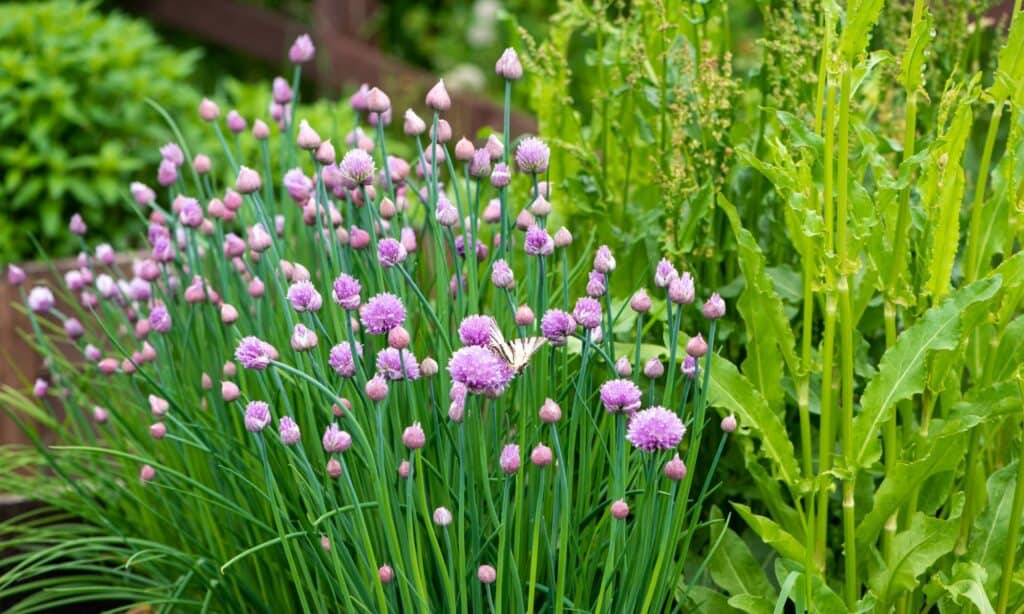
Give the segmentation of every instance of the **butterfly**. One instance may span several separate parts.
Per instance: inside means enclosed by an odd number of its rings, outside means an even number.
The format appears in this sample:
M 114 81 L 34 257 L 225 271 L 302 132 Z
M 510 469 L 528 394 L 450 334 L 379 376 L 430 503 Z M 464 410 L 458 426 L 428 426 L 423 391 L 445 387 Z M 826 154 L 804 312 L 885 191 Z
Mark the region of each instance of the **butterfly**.
M 524 370 L 533 354 L 537 352 L 547 341 L 544 337 L 517 338 L 507 343 L 496 323 L 492 321 L 489 332 L 490 340 L 487 347 L 495 355 L 506 363 L 518 375 Z

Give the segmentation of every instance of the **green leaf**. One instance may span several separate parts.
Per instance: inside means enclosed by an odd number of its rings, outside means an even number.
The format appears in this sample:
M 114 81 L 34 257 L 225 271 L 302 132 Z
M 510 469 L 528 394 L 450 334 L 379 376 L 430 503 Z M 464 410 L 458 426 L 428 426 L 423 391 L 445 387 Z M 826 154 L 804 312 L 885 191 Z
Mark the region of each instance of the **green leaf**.
M 930 248 L 931 260 L 928 270 L 928 290 L 932 297 L 933 304 L 945 295 L 950 285 L 950 278 L 959 244 L 959 216 L 963 199 L 965 179 L 961 161 L 972 122 L 972 116 L 969 101 L 960 103 L 953 121 L 945 136 L 945 144 L 939 155 L 946 163 L 941 176 L 939 192 L 932 207 L 937 209 L 935 222 L 931 232 L 932 242 Z
M 811 588 L 810 595 L 810 604 L 805 603 L 805 591 L 803 587 L 807 581 L 804 566 L 797 561 L 786 559 L 777 559 L 775 563 L 775 571 L 776 577 L 779 581 L 793 574 L 797 574 L 796 588 L 790 595 L 790 599 L 795 605 L 797 612 L 834 613 L 841 613 L 849 611 L 841 597 L 832 590 L 824 580 L 820 573 L 813 573 L 810 577 Z
M 993 277 L 980 280 L 960 289 L 940 305 L 929 310 L 916 322 L 899 336 L 896 342 L 882 357 L 877 375 L 868 382 L 861 398 L 861 412 L 854 421 L 853 447 L 847 457 L 852 468 L 865 468 L 881 457 L 877 440 L 880 427 L 889 417 L 896 403 L 923 391 L 928 367 L 926 358 L 936 350 L 951 350 L 957 347 L 961 338 L 960 321 L 961 313 L 967 306 L 993 297 L 1001 285 L 1001 278 Z
M 990 475 L 987 481 L 988 505 L 975 520 L 970 538 L 967 555 L 970 560 L 979 563 L 984 569 L 987 575 L 986 585 L 991 592 L 997 587 L 1002 574 L 1002 568 L 1007 545 L 1007 538 L 1014 491 L 1016 484 L 1017 460 Z
M 721 530 L 726 532 L 719 546 L 712 555 L 708 567 L 713 581 L 731 596 L 749 595 L 767 600 L 769 613 L 775 597 L 775 591 L 761 567 L 742 539 L 732 530 L 718 524 L 712 530 L 712 542 L 718 541 Z M 730 601 L 731 606 L 738 607 Z
M 726 596 L 710 588 L 702 586 L 694 586 L 689 588 L 687 599 L 687 611 L 711 614 L 738 612 L 742 611 L 729 605 L 728 600 Z M 684 591 L 687 583 L 682 577 L 679 584 Z M 676 593 L 681 593 L 678 588 Z
M 784 399 L 782 383 L 784 362 L 791 375 L 796 373 L 798 365 L 795 349 L 796 344 L 791 325 L 785 314 L 784 305 L 775 290 L 773 281 L 766 271 L 764 257 L 754 237 L 744 228 L 734 205 L 720 194 L 718 200 L 718 205 L 729 219 L 737 244 L 739 265 L 745 281 L 745 286 L 737 303 L 737 308 L 746 323 L 747 333 L 747 357 L 743 364 L 744 373 L 750 377 L 756 387 L 770 404 L 781 409 Z M 780 353 L 783 359 L 782 364 L 778 359 Z
M 883 0 L 850 0 L 847 5 L 847 9 L 845 17 L 845 26 L 839 41 L 839 47 L 840 51 L 847 61 L 852 63 L 868 44 L 871 30 L 877 21 L 883 4 Z
M 945 582 L 944 574 L 938 574 L 933 583 L 946 593 L 948 599 L 956 606 L 963 608 L 967 604 L 961 602 L 965 600 L 975 606 L 979 614 L 995 614 L 995 611 L 988 597 L 985 587 L 987 583 L 985 569 L 975 561 L 957 562 L 953 568 L 953 577 L 949 582 Z
M 774 474 L 791 489 L 798 488 L 800 480 L 800 471 L 795 456 L 793 444 L 779 415 L 772 411 L 765 400 L 746 377 L 740 374 L 734 365 L 723 358 L 717 358 L 712 367 L 708 396 L 709 403 L 737 416 L 740 424 L 750 430 L 761 443 L 759 453 L 771 462 Z
M 1024 104 L 1024 93 L 1020 90 L 1024 89 L 1024 55 L 1021 51 L 1024 47 L 1024 22 L 1020 19 L 1014 19 L 1006 43 L 1000 52 L 994 81 L 990 89 L 990 93 L 995 100 L 1000 102 L 1013 95 L 1016 104 Z
M 773 548 L 783 556 L 798 561 L 805 561 L 807 557 L 806 548 L 794 537 L 774 521 L 766 517 L 754 514 L 748 506 L 733 502 L 733 506 L 751 529 L 767 544 Z
M 728 601 L 728 605 L 743 612 L 753 614 L 772 614 L 774 611 L 774 600 L 770 600 L 764 597 L 747 594 L 742 594 L 731 597 Z
M 928 7 L 924 7 L 920 18 L 914 25 L 905 51 L 902 57 L 901 80 L 904 90 L 911 94 L 915 92 L 924 84 L 923 71 L 927 50 L 932 38 L 933 19 Z
M 954 520 L 943 520 L 926 516 L 918 511 L 912 518 L 908 529 L 897 534 L 893 540 L 892 567 L 884 566 L 870 575 L 868 583 L 872 591 L 882 604 L 887 604 L 903 592 L 914 590 L 918 584 L 918 578 L 941 557 L 950 552 L 955 544 L 958 534 L 958 522 Z

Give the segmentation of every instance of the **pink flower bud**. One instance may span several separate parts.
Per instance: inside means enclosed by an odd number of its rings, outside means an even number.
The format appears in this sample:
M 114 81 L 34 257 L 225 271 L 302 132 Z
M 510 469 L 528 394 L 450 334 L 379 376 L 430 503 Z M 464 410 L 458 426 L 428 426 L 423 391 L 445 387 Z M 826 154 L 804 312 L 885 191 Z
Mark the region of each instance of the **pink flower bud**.
M 433 513 L 433 520 L 435 524 L 441 527 L 446 527 L 450 525 L 453 520 L 452 512 L 445 507 L 442 506 L 435 509 Z
M 554 245 L 558 248 L 563 248 L 572 244 L 573 238 L 571 234 L 567 228 L 562 227 L 554 234 Z
M 517 309 L 515 316 L 515 323 L 519 326 L 529 326 L 534 322 L 535 318 L 533 311 L 528 305 L 524 304 Z
M 412 109 L 407 109 L 404 115 L 403 132 L 408 136 L 417 136 L 423 134 L 426 130 L 426 125 L 423 119 L 418 116 Z
M 92 415 L 95 422 L 99 424 L 103 424 L 107 423 L 109 419 L 109 414 L 103 407 L 95 406 L 92 411 Z
M 475 152 L 475 148 L 471 142 L 463 136 L 456 144 L 454 151 L 455 159 L 465 162 L 473 158 Z
M 316 151 L 315 158 L 317 162 L 323 165 L 333 165 L 336 159 L 336 154 L 335 149 L 330 140 L 325 140 L 321 142 Z
M 370 400 L 377 402 L 381 401 L 387 396 L 388 390 L 388 386 L 386 381 L 381 375 L 376 375 L 368 381 L 366 385 L 366 393 Z
M 220 316 L 223 323 L 227 325 L 231 325 L 237 321 L 239 316 L 237 309 L 229 303 L 222 303 L 220 310 Z
M 199 115 L 204 121 L 209 122 L 216 120 L 220 113 L 218 105 L 208 98 L 203 98 L 198 107 Z
M 259 298 L 263 296 L 265 292 L 265 286 L 263 282 L 258 278 L 254 278 L 248 285 L 248 293 L 251 297 L 255 298 Z
M 536 466 L 543 467 L 550 465 L 553 459 L 552 449 L 543 444 L 537 444 L 531 453 L 530 458 L 531 462 Z
M 451 106 L 451 99 L 445 87 L 443 79 L 441 79 L 429 90 L 425 98 L 425 102 L 428 107 L 436 111 L 443 112 L 449 110 Z
M 260 119 L 255 119 L 252 130 L 252 136 L 256 139 L 261 141 L 267 139 L 270 133 L 268 125 Z
M 403 349 L 409 346 L 410 340 L 409 332 L 403 326 L 398 326 L 388 331 L 388 343 L 390 347 L 398 349 Z
M 349 232 L 349 245 L 354 249 L 359 250 L 364 249 L 370 245 L 370 236 L 368 232 L 360 228 L 352 226 Z
M 387 111 L 391 108 L 391 102 L 389 98 L 383 91 L 376 87 L 372 87 L 366 94 L 366 109 L 371 112 L 380 113 Z
M 389 584 L 393 581 L 394 577 L 394 573 L 391 567 L 385 564 L 380 567 L 378 571 L 378 575 L 381 583 L 385 584 Z
M 226 402 L 231 402 L 237 399 L 240 395 L 239 387 L 233 382 L 224 380 L 221 384 L 221 393 L 222 399 Z
M 530 211 L 535 217 L 543 218 L 550 214 L 552 210 L 552 207 L 549 201 L 542 195 L 536 198 L 530 206 Z
M 294 41 L 289 50 L 289 60 L 293 63 L 297 64 L 309 62 L 315 57 L 315 47 L 312 40 L 308 34 L 302 34 Z
M 541 421 L 547 424 L 552 424 L 558 422 L 562 416 L 562 411 L 560 407 L 556 402 L 549 398 L 548 398 L 541 407 L 539 411 L 539 416 Z
M 242 166 L 239 170 L 235 185 L 235 189 L 242 194 L 250 194 L 261 190 L 261 180 L 258 172 L 248 167 Z
M 612 503 L 610 507 L 611 514 L 615 519 L 622 520 L 626 519 L 629 514 L 629 506 L 624 500 L 620 499 Z
M 735 431 L 737 427 L 737 421 L 734 415 L 730 414 L 730 415 L 723 418 L 720 425 L 722 430 L 726 433 L 731 433 Z
M 630 305 L 633 310 L 638 313 L 647 313 L 651 308 L 651 300 L 644 288 L 641 288 L 635 292 L 630 301 Z
M 322 535 L 320 539 L 321 548 L 325 551 L 331 551 L 331 546 L 330 540 L 327 535 Z
M 400 478 L 405 479 L 409 477 L 410 471 L 410 464 L 408 460 L 402 460 L 398 467 L 398 474 Z
M 665 370 L 664 366 L 656 356 L 647 362 L 644 367 L 644 372 L 645 376 L 651 379 L 657 379 L 663 376 Z
M 498 76 L 510 81 L 519 80 L 523 75 L 523 68 L 517 55 L 516 51 L 512 48 L 507 48 L 496 62 L 495 71 Z
M 158 440 L 162 440 L 166 436 L 167 428 L 163 422 L 158 422 L 153 424 L 149 427 L 149 431 L 152 438 Z
M 224 378 L 233 377 L 237 374 L 237 368 L 235 364 L 230 361 L 226 361 L 222 369 L 222 374 Z
M 684 463 L 677 452 L 672 460 L 667 462 L 664 468 L 664 474 L 670 479 L 676 481 L 683 480 L 687 474 L 687 469 Z
M 301 324 L 296 324 L 291 337 L 291 346 L 296 351 L 306 351 L 316 347 L 318 340 L 316 333 L 305 326 Z
M 14 286 L 19 286 L 25 281 L 26 275 L 22 269 L 15 265 L 12 264 L 8 266 L 7 279 L 8 283 Z
M 726 310 L 726 306 L 725 302 L 718 293 L 713 293 L 704 305 L 702 311 L 705 318 L 710 319 L 718 319 L 725 315 Z
M 535 219 L 528 209 L 523 209 L 516 218 L 516 227 L 520 230 L 525 231 L 535 224 Z
M 151 481 L 155 478 L 156 470 L 151 466 L 146 464 L 141 467 L 139 475 L 142 482 L 147 482 Z
M 440 119 L 437 123 L 436 132 L 432 127 L 431 132 L 432 137 L 439 143 L 446 143 L 450 141 L 452 137 L 452 130 L 450 124 L 445 119 Z
M 342 472 L 342 467 L 341 462 L 334 458 L 331 458 L 327 463 L 326 470 L 328 475 L 332 478 L 337 478 L 341 476 Z
M 632 367 L 629 360 L 623 356 L 618 359 L 615 364 L 615 371 L 620 377 L 627 378 L 631 375 L 632 371 Z
M 203 390 L 210 390 L 213 384 L 212 379 L 209 374 L 205 373 L 201 373 L 201 386 Z
M 414 450 L 422 448 L 425 444 L 425 434 L 419 422 L 415 422 L 404 430 L 402 437 L 403 444 L 410 450 Z
M 105 358 L 98 363 L 98 367 L 104 375 L 110 375 L 116 372 L 118 369 L 119 364 L 117 360 L 113 358 Z
M 321 144 L 321 138 L 317 132 L 310 126 L 306 120 L 302 120 L 300 123 L 296 140 L 298 147 L 308 150 L 316 150 Z
M 433 358 L 428 357 L 421 360 L 420 369 L 421 375 L 428 377 L 436 375 L 439 370 L 439 365 Z
M 161 418 L 165 416 L 169 410 L 169 401 L 151 394 L 148 396 L 148 400 L 151 412 L 154 417 Z
M 41 378 L 37 378 L 34 384 L 33 392 L 34 396 L 41 399 L 45 397 L 49 389 L 49 385 L 47 381 Z
M 130 375 L 135 373 L 137 369 L 135 365 L 130 358 L 124 358 L 121 362 L 121 368 L 122 372 Z
M 480 582 L 484 584 L 493 584 L 496 580 L 496 571 L 494 567 L 490 565 L 485 564 L 479 566 L 477 575 Z
M 690 339 L 687 343 L 685 347 L 687 354 L 695 358 L 699 358 L 704 356 L 708 350 L 707 344 L 700 333 Z

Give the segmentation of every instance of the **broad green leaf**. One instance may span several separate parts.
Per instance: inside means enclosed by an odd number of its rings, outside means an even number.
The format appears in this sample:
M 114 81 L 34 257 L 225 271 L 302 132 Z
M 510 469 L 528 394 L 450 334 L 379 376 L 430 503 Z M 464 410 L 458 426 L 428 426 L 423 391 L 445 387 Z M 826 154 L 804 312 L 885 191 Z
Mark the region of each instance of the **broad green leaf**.
M 718 204 L 728 218 L 737 241 L 739 266 L 745 281 L 745 287 L 737 303 L 737 307 L 746 324 L 747 338 L 747 357 L 743 364 L 744 371 L 768 402 L 779 408 L 785 399 L 782 386 L 783 364 L 788 368 L 791 375 L 795 374 L 798 366 L 795 348 L 795 339 L 782 302 L 775 290 L 773 282 L 765 270 L 765 259 L 754 237 L 744 228 L 734 205 L 723 196 L 719 195 Z M 778 359 L 780 354 L 783 359 L 782 364 Z
M 888 518 L 902 507 L 912 495 L 915 486 L 920 484 L 929 477 L 943 471 L 948 471 L 958 466 L 965 453 L 963 437 L 956 438 L 955 443 L 953 438 L 946 437 L 936 442 L 927 454 L 920 459 L 912 462 L 898 462 L 888 471 L 875 494 L 871 509 L 862 519 L 856 530 L 856 539 L 859 556 L 864 560 L 868 553 L 868 548 L 875 543 Z
M 1016 485 L 1017 461 L 1002 468 L 990 475 L 987 481 L 988 505 L 975 520 L 969 541 L 967 557 L 981 565 L 987 573 L 986 586 L 991 590 L 998 586 L 1007 545 L 1007 539 L 1014 489 Z
M 861 412 L 854 421 L 853 448 L 847 456 L 853 468 L 867 467 L 880 457 L 878 439 L 881 425 L 888 419 L 896 404 L 923 391 L 927 372 L 927 357 L 936 350 L 952 350 L 959 344 L 961 336 L 960 325 L 961 312 L 971 304 L 992 298 L 1002 283 L 999 276 L 980 280 L 959 290 L 940 305 L 929 310 L 916 322 L 899 336 L 896 342 L 882 357 L 877 375 L 869 381 L 861 398 Z
M 957 538 L 959 523 L 955 520 L 942 520 L 917 513 L 913 517 L 908 528 L 895 536 L 893 540 L 892 566 L 888 567 L 884 564 L 869 577 L 868 584 L 880 603 L 887 604 L 902 593 L 914 590 L 918 585 L 918 578 L 941 557 L 950 552 L 955 544 Z
M 972 122 L 970 104 L 966 101 L 961 103 L 945 136 L 946 141 L 940 155 L 945 161 L 945 167 L 942 171 L 939 190 L 933 209 L 936 209 L 934 226 L 931 231 L 932 241 L 930 248 L 931 260 L 928 270 L 928 290 L 932 297 L 933 304 L 945 295 L 950 285 L 950 278 L 959 244 L 959 218 L 964 192 L 965 179 L 961 161 Z
M 775 591 L 761 567 L 742 539 L 733 531 L 718 524 L 712 531 L 712 542 L 717 541 L 722 530 L 726 532 L 719 546 L 712 555 L 708 567 L 712 580 L 728 594 L 734 596 L 749 595 L 773 601 L 775 597 Z
M 687 606 L 686 611 L 711 614 L 725 614 L 733 612 L 742 612 L 728 604 L 728 598 L 724 595 L 710 588 L 698 585 L 689 588 L 687 599 Z M 679 585 L 685 591 L 687 583 L 681 578 Z M 677 594 L 681 595 L 681 590 L 677 588 Z
M 841 613 L 849 611 L 840 596 L 830 588 L 819 573 L 815 573 L 810 576 L 811 589 L 810 594 L 810 604 L 806 603 L 806 598 L 803 586 L 807 580 L 805 576 L 805 568 L 800 562 L 788 559 L 776 559 L 775 568 L 776 579 L 780 581 L 791 574 L 796 573 L 797 577 L 796 587 L 789 596 L 795 605 L 797 612 L 832 613 Z
M 733 506 L 751 529 L 767 544 L 773 548 L 783 556 L 798 561 L 806 560 L 806 548 L 792 535 L 786 531 L 778 524 L 769 518 L 754 514 L 748 506 L 738 503 L 732 503 Z
M 772 463 L 773 471 L 790 489 L 797 488 L 800 480 L 800 472 L 795 456 L 793 444 L 788 434 L 784 423 L 778 415 L 769 408 L 768 404 L 747 378 L 740 374 L 734 365 L 723 358 L 718 358 L 712 365 L 708 397 L 709 403 L 736 415 L 741 425 L 750 429 L 754 436 L 760 440 L 760 453 Z
M 731 597 L 728 601 L 728 605 L 741 611 L 750 614 L 769 614 L 773 613 L 774 600 L 770 600 L 764 597 L 747 594 L 742 594 Z
M 978 614 L 996 614 L 986 591 L 986 570 L 975 561 L 956 563 L 953 568 L 953 578 L 947 582 L 944 574 L 939 574 L 933 579 L 932 583 L 945 593 L 944 601 L 950 601 L 955 608 L 964 609 L 968 602 L 974 605 L 977 610 Z M 945 604 L 940 600 L 940 608 Z
M 990 89 L 990 93 L 995 100 L 1000 102 L 1012 95 L 1017 104 L 1024 104 L 1024 75 L 1024 53 L 1020 50 L 1024 49 L 1024 20 L 1015 19 L 1006 42 L 1000 52 L 994 81 Z

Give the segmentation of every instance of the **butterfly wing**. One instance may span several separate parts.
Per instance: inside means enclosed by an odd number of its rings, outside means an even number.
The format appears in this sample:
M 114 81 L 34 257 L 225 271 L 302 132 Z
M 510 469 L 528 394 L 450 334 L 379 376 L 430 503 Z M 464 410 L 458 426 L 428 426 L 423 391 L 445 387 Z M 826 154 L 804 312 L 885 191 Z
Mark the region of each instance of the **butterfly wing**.
M 509 345 L 511 352 L 511 359 L 508 364 L 519 374 L 526 367 L 530 359 L 547 341 L 545 337 L 533 337 L 531 338 L 521 338 L 513 340 Z
M 513 362 L 514 353 L 511 347 L 506 341 L 496 323 L 492 321 L 489 332 L 489 338 L 488 349 L 511 366 Z

